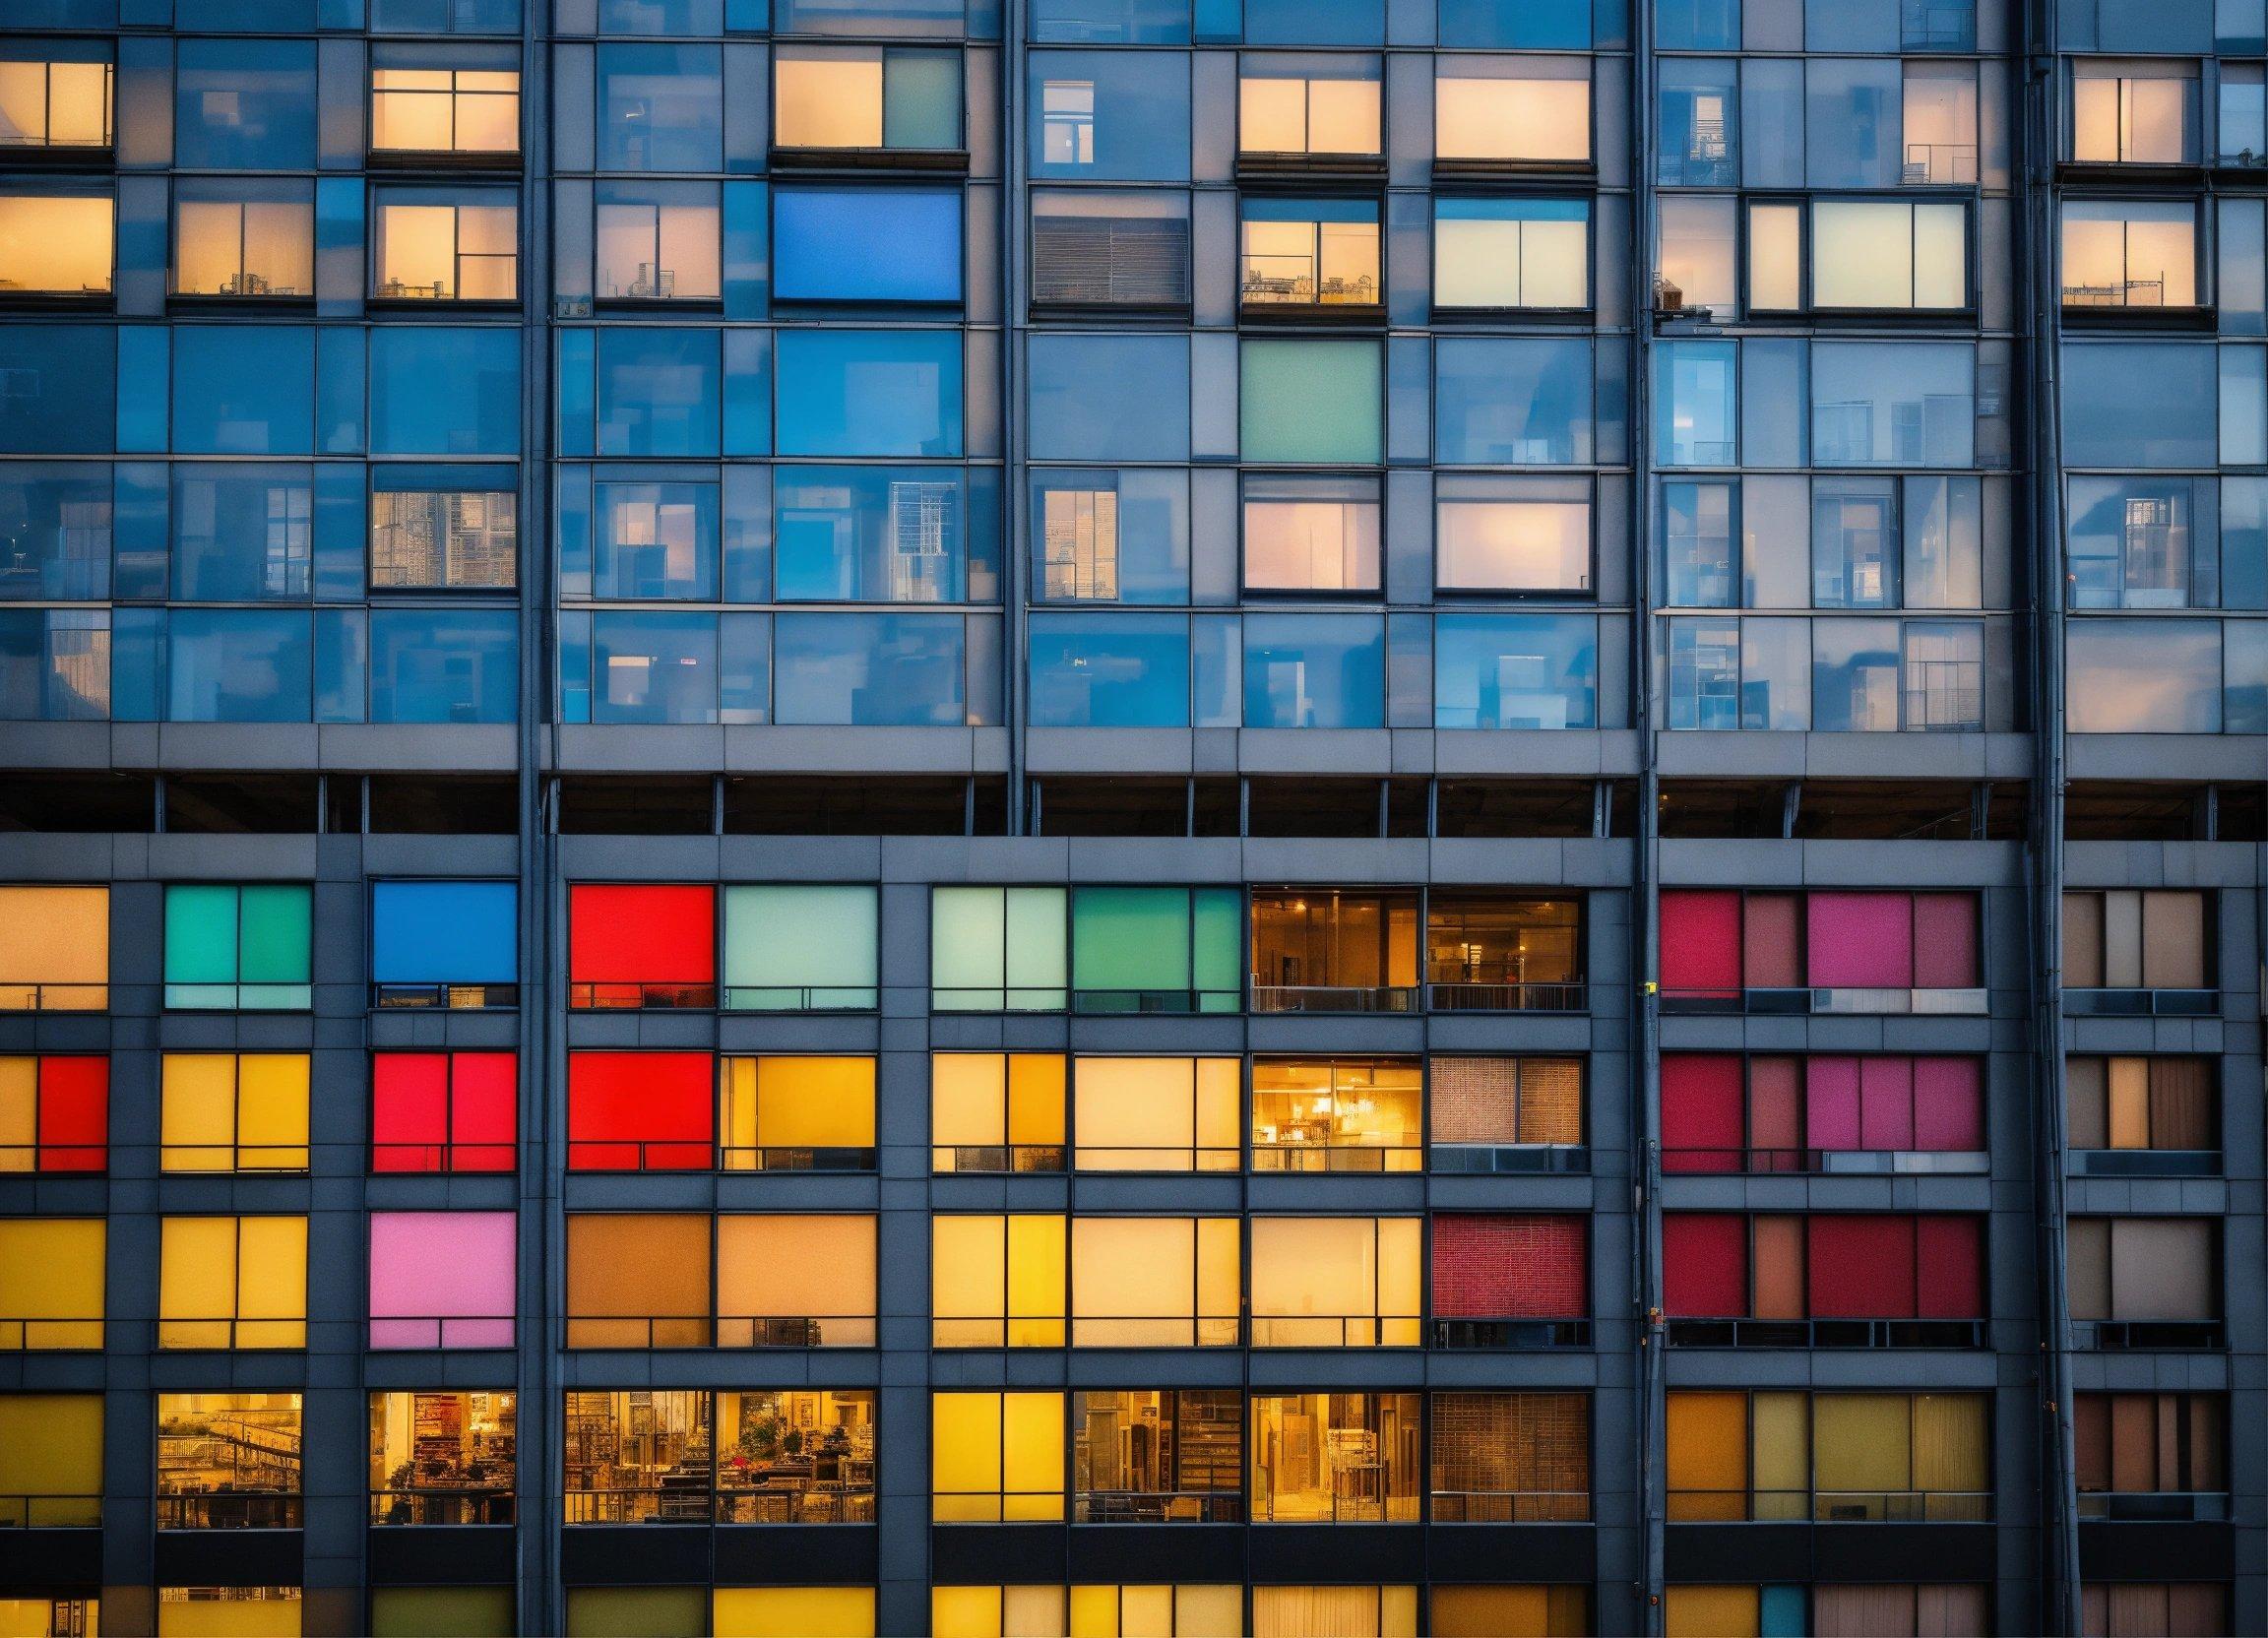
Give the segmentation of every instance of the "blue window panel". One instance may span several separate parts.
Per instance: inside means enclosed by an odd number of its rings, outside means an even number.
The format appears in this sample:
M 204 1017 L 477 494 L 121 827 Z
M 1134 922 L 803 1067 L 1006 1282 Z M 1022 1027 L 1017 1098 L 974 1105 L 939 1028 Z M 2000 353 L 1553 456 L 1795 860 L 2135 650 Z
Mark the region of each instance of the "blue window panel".
M 1657 0 L 1657 44 L 1664 49 L 1696 50 L 1737 50 L 1741 44 L 1739 5 L 1733 0 Z M 1815 48 L 1827 49 L 1822 41 Z
M 2065 345 L 2060 351 L 2063 461 L 2071 468 L 2161 468 L 2214 467 L 2219 457 L 2215 346 L 2175 342 Z
M 724 0 L 599 0 L 598 27 L 599 32 L 647 35 L 714 35 L 724 32 Z
M 517 884 L 507 881 L 379 881 L 371 886 L 371 981 L 378 984 L 509 983 L 517 981 Z
M 310 469 L 302 465 L 182 463 L 172 471 L 172 597 L 187 601 L 305 601 L 311 593 L 313 494 Z
M 774 190 L 774 298 L 780 301 L 958 303 L 963 293 L 963 212 L 961 191 L 929 188 L 839 187 Z
M 563 724 L 588 724 L 591 720 L 592 703 L 591 666 L 594 642 L 592 627 L 594 616 L 589 610 L 562 609 L 556 617 L 558 664 L 556 706 L 558 721 Z
M 758 329 L 734 329 L 724 332 L 724 453 L 728 456 L 768 455 L 772 450 L 771 421 L 771 332 Z
M 175 450 L 187 454 L 302 455 L 312 452 L 315 332 L 305 327 L 230 326 L 180 326 L 173 336 L 172 418 Z
M 164 720 L 177 723 L 307 723 L 312 719 L 312 662 L 310 617 L 303 611 L 181 609 L 169 612 L 166 639 L 167 697 Z
M 363 607 L 314 609 L 313 717 L 317 724 L 363 723 L 367 717 L 367 688 L 368 612 Z
M 106 610 L 33 609 L 0 609 L 0 721 L 101 721 L 111 716 L 110 612 Z
M 346 326 L 327 326 L 317 330 L 315 452 L 336 455 L 364 453 L 366 434 L 364 416 L 367 394 L 367 362 L 364 336 L 360 330 Z
M 1587 464 L 1593 459 L 1593 353 L 1588 339 L 1443 339 L 1435 342 L 1435 404 L 1436 459 L 1443 464 L 1522 466 Z
M 2224 731 L 2247 735 L 2268 733 L 2268 622 L 2232 620 L 2223 622 L 2225 678 Z
M 1598 623 L 1590 615 L 1443 614 L 1434 620 L 1434 726 L 1441 728 L 1515 729 L 1590 728 L 1597 725 Z
M 1969 342 L 1856 343 L 1817 341 L 1810 346 L 1812 459 L 1817 466 L 1875 465 L 1965 468 L 1973 464 L 1975 348 Z M 2211 395 L 2197 405 L 2177 405 L 2167 398 L 2163 382 L 2136 376 L 2121 384 L 2125 414 L 2138 417 L 2127 435 L 2125 462 L 2136 462 L 2135 447 L 2154 440 L 2136 437 L 2162 402 L 2174 417 L 2162 435 L 2174 438 L 2189 427 L 2212 424 Z M 2213 461 L 2208 440 L 2202 465 Z M 2066 452 L 2069 465 L 2086 464 Z
M 722 211 L 722 277 L 724 316 L 732 321 L 765 317 L 768 294 L 769 263 L 769 230 L 766 183 L 737 180 L 724 184 Z
M 1191 111 L 1190 59 L 1182 54 L 1099 51 L 1036 51 L 1029 57 L 1027 149 L 1035 177 L 1082 180 L 1188 180 L 1191 174 Z
M 119 452 L 158 454 L 169 448 L 170 332 L 161 326 L 128 324 L 115 333 L 116 393 L 115 435 Z M 107 382 L 99 384 L 107 392 Z
M 708 329 L 662 329 L 622 326 L 598 333 L 597 381 L 597 452 L 605 456 L 712 457 L 719 454 L 722 382 L 719 332 Z
M 598 611 L 592 617 L 589 701 L 590 719 L 595 724 L 708 724 L 717 720 L 717 617 L 712 614 L 664 612 Z
M 1191 41 L 1190 0 L 1035 0 L 1032 10 L 1034 39 L 1043 42 L 1186 45 Z
M 1374 615 L 1247 614 L 1243 623 L 1244 726 L 1258 728 L 1374 728 L 1384 726 L 1384 618 Z
M 563 330 L 558 334 L 556 390 L 559 453 L 564 456 L 588 456 L 595 453 L 595 333 L 589 330 Z
M 844 331 L 782 331 L 777 337 L 779 453 L 793 456 L 957 457 L 963 453 L 963 343 L 959 333 Z
M 782 467 L 775 473 L 775 560 L 779 601 L 959 602 L 969 596 L 967 507 L 962 472 L 943 468 Z
M 1031 455 L 1035 460 L 1125 461 L 1187 461 L 1190 450 L 1190 367 L 1188 340 L 1184 336 L 1032 334 L 1027 341 Z M 1127 414 L 1128 405 L 1141 405 L 1141 414 Z
M 769 716 L 772 615 L 753 612 L 732 612 L 720 615 L 719 722 L 733 724 L 762 724 Z
M 114 467 L 112 596 L 124 598 L 163 598 L 167 594 L 170 547 L 168 467 L 158 463 L 120 463 Z
M 314 41 L 183 39 L 176 48 L 174 163 L 182 169 L 313 170 L 316 159 L 318 99 Z
M 379 32 L 446 33 L 517 33 L 521 27 L 520 0 L 371 0 L 371 31 Z
M 1588 49 L 1593 45 L 1592 0 L 1438 0 L 1437 11 L 1439 44 L 1451 48 Z
M 782 613 L 775 618 L 775 721 L 782 724 L 956 726 L 966 724 L 965 621 L 960 615 L 874 613 Z
M 1732 466 L 1738 461 L 1737 344 L 1731 341 L 1685 341 L 1667 344 L 1655 352 L 1654 437 L 1656 461 L 1667 466 Z
M 1038 727 L 1185 727 L 1189 725 L 1189 633 L 1187 617 L 1177 614 L 1035 613 L 1030 621 L 1030 722 Z
M 1243 0 L 1243 37 L 1247 44 L 1300 45 L 1378 45 L 1384 41 L 1384 0 Z
M 510 610 L 373 609 L 369 625 L 369 719 L 372 723 L 491 724 L 515 723 L 518 713 L 518 617 Z
M 1036 596 L 1050 601 L 1089 600 L 1127 603 L 1175 603 L 1189 600 L 1189 474 L 1180 471 L 1047 468 L 1034 472 L 1031 515 Z
M 583 596 L 605 599 L 636 600 L 678 598 L 709 600 L 716 597 L 719 543 L 719 485 L 705 482 L 607 482 L 593 484 L 591 523 L 592 556 L 588 575 L 574 576 L 562 554 L 562 596 Z
M 1759 1632 L 1763 1638 L 1801 1638 L 1812 1630 L 1805 1589 L 1798 1585 L 1766 1585 L 1760 1589 L 1760 1613 Z
M 373 454 L 444 456 L 517 455 L 520 443 L 520 333 L 516 327 L 381 327 L 370 334 L 370 446 Z
M 0 448 L 12 454 L 109 453 L 116 435 L 116 332 L 109 326 L 14 324 L 0 329 L 0 369 L 10 389 L 0 397 Z
M 780 34 L 853 34 L 866 37 L 940 36 L 976 32 L 966 23 L 963 0 L 859 0 L 850 5 L 841 0 L 773 0 L 773 30 Z
M 173 26 L 181 31 L 267 32 L 305 32 L 317 26 L 315 0 L 173 0 Z
M 598 109 L 598 168 L 603 171 L 669 172 L 717 172 L 723 170 L 724 102 L 721 48 L 715 45 L 640 44 L 602 44 L 597 54 Z
M 113 530 L 113 487 L 110 467 L 102 465 L 27 462 L 0 464 L 0 599 L 98 600 L 110 596 Z

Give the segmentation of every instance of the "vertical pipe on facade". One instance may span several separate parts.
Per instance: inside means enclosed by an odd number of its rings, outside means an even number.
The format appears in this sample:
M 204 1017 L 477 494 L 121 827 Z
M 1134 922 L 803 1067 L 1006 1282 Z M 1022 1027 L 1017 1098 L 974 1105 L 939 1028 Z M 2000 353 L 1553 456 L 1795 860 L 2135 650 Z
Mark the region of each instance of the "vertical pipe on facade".
M 1653 456 L 1651 426 L 1654 234 L 1656 162 L 1654 21 L 1652 0 L 1634 0 L 1630 7 L 1629 160 L 1631 173 L 1630 333 L 1627 446 L 1631 475 L 1630 518 L 1632 615 L 1630 699 L 1639 768 L 1633 842 L 1635 876 L 1630 927 L 1632 1052 L 1630 1167 L 1637 1208 L 1632 1225 L 1633 1304 L 1638 1392 L 1634 1406 L 1635 1496 L 1641 1515 L 1642 1565 L 1640 1632 L 1659 1635 L 1664 1629 L 1666 1408 L 1659 1316 L 1662 1298 L 1659 1127 L 1660 1049 L 1657 989 L 1659 931 L 1659 785 L 1654 691 Z
M 2059 349 L 2061 335 L 2054 250 L 2053 167 L 2060 130 L 2057 63 L 2057 0 L 2030 0 L 2017 13 L 2023 27 L 2021 117 L 2018 123 L 2024 195 L 2016 247 L 2029 299 L 2025 418 L 2029 429 L 2032 568 L 2035 612 L 2035 786 L 2026 886 L 2032 895 L 2033 1054 L 2032 1135 L 2038 1257 L 2043 1520 L 2043 1631 L 2077 1634 L 2080 1627 L 2080 1580 L 2065 1237 L 2065 1091 L 2061 1034 L 2061 897 L 2064 872 L 2064 703 L 2060 553 Z
M 520 964 L 518 1236 L 521 1254 L 517 1434 L 522 1517 L 521 1552 L 517 1570 L 519 1627 L 530 1632 L 561 1631 L 557 1520 L 563 1517 L 553 1477 L 555 1358 L 549 1317 L 564 1311 L 557 1283 L 559 1234 L 550 1170 L 551 1054 L 553 862 L 542 777 L 554 661 L 551 651 L 549 516 L 551 235 L 549 227 L 549 64 L 546 46 L 550 7 L 531 1 L 522 8 L 523 200 L 521 221 L 523 401 L 518 514 L 521 652 L 517 781 Z
M 1007 834 L 1013 836 L 1027 833 L 1026 722 L 1027 581 L 1029 565 L 1029 500 L 1026 468 L 1027 431 L 1021 408 L 1024 403 L 1027 285 L 1022 227 L 1028 213 L 1026 164 L 1021 118 L 1026 63 L 1026 0 L 1002 0 L 999 106 L 1001 171 L 998 227 L 1003 295 L 1000 334 L 1004 472 L 1003 541 L 1000 583 L 1003 601 L 1002 684 L 1008 741 Z

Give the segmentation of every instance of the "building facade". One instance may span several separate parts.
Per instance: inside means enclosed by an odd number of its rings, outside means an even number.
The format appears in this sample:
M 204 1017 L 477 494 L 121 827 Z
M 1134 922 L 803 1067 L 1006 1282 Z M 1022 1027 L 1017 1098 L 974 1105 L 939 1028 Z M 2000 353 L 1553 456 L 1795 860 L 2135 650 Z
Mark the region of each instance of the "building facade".
M 2236 1633 L 2268 1626 L 2261 997 L 2268 780 L 2268 13 L 2245 0 L 0 0 L 0 1632 L 1095 1635 Z

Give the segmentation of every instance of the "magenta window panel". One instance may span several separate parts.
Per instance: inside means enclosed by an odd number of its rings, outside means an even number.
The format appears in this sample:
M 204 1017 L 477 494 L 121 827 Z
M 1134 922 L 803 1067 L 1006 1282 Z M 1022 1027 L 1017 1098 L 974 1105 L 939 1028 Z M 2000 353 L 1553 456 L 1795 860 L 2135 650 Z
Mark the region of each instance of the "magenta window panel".
M 1805 1068 L 1805 1118 L 1807 1147 L 1819 1150 L 1852 1151 L 1861 1148 L 1860 1072 L 1858 1058 L 1840 1056 L 1815 1056 L 1808 1059 Z
M 1915 951 L 1913 988 L 1975 988 L 1982 984 L 1979 944 L 1978 908 L 1976 896 L 1964 893 L 1924 893 L 1914 897 Z
M 1737 997 L 1741 989 L 1740 894 L 1730 891 L 1671 890 L 1661 894 L 1660 961 L 1662 989 L 1668 993 Z
M 1816 987 L 1880 988 L 1910 988 L 1913 980 L 1912 896 L 1901 893 L 1847 893 L 1813 892 L 1807 899 L 1807 939 L 1811 985 Z
M 1915 1149 L 1940 1151 L 1981 1151 L 1984 1149 L 1982 1064 L 1976 1058 L 1924 1057 L 1914 1060 Z
M 1860 1148 L 1870 1151 L 1905 1151 L 1914 1149 L 1913 1060 L 1902 1057 L 1870 1057 L 1859 1060 Z
M 516 1215 L 510 1212 L 378 1212 L 369 1217 L 371 1349 L 508 1348 L 514 1346 Z

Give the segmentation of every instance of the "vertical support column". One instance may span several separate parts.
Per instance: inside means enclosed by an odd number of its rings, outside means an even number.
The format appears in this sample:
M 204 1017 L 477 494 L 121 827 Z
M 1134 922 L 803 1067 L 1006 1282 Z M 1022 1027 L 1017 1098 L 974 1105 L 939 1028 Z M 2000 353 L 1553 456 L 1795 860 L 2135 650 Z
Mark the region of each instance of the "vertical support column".
M 1028 811 L 1026 741 L 1031 521 L 1027 467 L 1028 431 L 1023 410 L 1027 377 L 1025 341 L 1028 328 L 1028 277 L 1025 224 L 1029 215 L 1029 186 L 1022 129 L 1029 25 L 1025 0 L 1002 0 L 1001 83 L 996 100 L 1000 117 L 999 258 L 1002 285 L 1001 340 L 1003 490 L 1000 587 L 1003 600 L 1002 695 L 1008 739 L 1007 835 L 1028 835 L 1039 815 Z

